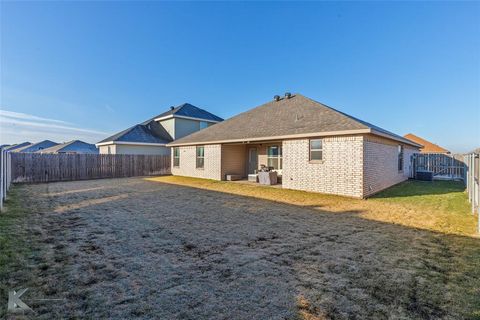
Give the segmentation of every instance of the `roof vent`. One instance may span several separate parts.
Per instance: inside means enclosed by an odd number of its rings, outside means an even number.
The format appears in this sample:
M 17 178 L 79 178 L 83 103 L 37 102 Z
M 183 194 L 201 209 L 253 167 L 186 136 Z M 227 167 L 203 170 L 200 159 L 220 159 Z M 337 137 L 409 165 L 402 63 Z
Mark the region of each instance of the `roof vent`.
M 170 106 L 170 110 L 174 110 L 175 107 L 174 106 Z
M 291 98 L 291 93 L 290 92 L 286 92 L 285 94 L 285 98 L 287 99 Z
M 275 101 L 279 101 L 280 100 L 280 96 L 279 95 L 275 95 L 274 98 Z

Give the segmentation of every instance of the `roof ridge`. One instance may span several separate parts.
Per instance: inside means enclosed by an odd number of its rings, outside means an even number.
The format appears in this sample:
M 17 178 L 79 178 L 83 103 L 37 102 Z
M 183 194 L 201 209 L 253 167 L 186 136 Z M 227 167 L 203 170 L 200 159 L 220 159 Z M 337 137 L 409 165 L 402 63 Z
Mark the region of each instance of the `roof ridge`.
M 372 129 L 372 125 L 369 123 L 352 116 L 323 103 L 310 98 L 298 93 L 296 93 L 295 96 L 297 95 L 316 103 L 322 105 L 322 106 L 342 115 L 358 123 L 359 124 Z
M 171 115 L 175 114 L 185 107 L 187 105 L 191 105 L 189 106 L 196 107 L 186 102 L 174 108 L 175 111 L 171 113 L 173 114 Z
M 417 145 L 412 142 L 392 132 L 343 112 L 299 93 L 295 93 L 290 98 L 286 97 L 281 99 L 268 101 L 258 106 L 235 115 L 224 121 L 176 140 L 169 145 L 172 146 L 190 143 L 194 144 L 223 141 L 250 141 L 254 139 L 272 139 L 276 137 L 300 136 L 312 134 L 342 132 L 363 133 L 370 133 L 382 136 L 405 143 Z M 293 120 L 295 113 L 303 115 L 300 119 Z M 276 121 L 269 121 L 273 116 Z

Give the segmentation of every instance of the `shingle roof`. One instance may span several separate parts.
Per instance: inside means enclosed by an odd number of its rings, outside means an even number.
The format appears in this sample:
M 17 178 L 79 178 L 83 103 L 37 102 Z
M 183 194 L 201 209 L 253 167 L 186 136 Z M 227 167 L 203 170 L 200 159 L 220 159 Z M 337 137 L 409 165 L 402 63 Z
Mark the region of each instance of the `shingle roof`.
M 423 153 L 449 153 L 450 151 L 436 144 L 430 142 L 424 139 L 413 134 L 409 133 L 404 136 L 404 138 L 408 139 L 414 142 L 423 146 L 420 151 Z
M 30 142 L 22 142 L 24 143 L 15 144 L 11 146 L 6 147 L 5 150 L 10 151 L 17 150 L 15 149 L 23 148 L 27 146 L 33 144 Z
M 36 143 L 28 145 L 24 147 L 13 150 L 13 152 L 35 152 L 39 150 L 48 148 L 53 146 L 58 145 L 58 143 L 48 140 L 43 140 L 43 141 Z
M 252 139 L 259 139 L 324 133 L 347 132 L 376 132 L 381 135 L 410 144 L 414 143 L 400 136 L 366 122 L 353 117 L 297 93 L 288 99 L 284 98 L 279 101 L 271 101 L 219 123 L 170 143 L 168 146 L 235 141 L 248 141 Z
M 159 125 L 154 119 L 165 117 L 172 115 L 176 115 L 189 117 L 213 121 L 222 121 L 223 119 L 212 114 L 205 110 L 199 108 L 188 103 L 183 104 L 134 126 L 115 134 L 97 143 L 104 143 L 114 141 L 148 143 L 154 143 L 165 144 L 173 141 L 173 139 L 163 126 Z
M 73 141 L 66 142 L 52 147 L 37 151 L 37 153 L 74 153 L 93 154 L 97 154 L 98 150 L 94 144 L 90 144 L 79 140 L 71 140 Z
M 107 138 L 97 143 L 103 143 L 113 141 L 131 142 L 146 143 L 154 143 L 165 144 L 174 140 L 172 138 L 168 133 L 163 127 L 153 120 L 151 119 L 139 124 L 138 124 L 118 133 Z
M 192 105 L 188 103 L 185 103 L 172 109 L 157 116 L 152 119 L 155 119 L 165 117 L 172 115 L 182 116 L 200 119 L 214 121 L 218 122 L 223 120 L 223 119 L 205 110 Z

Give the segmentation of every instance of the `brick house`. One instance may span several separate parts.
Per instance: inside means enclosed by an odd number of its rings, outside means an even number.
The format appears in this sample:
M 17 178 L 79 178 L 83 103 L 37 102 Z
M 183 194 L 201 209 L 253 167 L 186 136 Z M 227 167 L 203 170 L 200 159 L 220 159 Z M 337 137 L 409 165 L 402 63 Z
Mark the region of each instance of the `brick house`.
M 415 135 L 411 133 L 404 135 L 404 139 L 405 138 L 423 146 L 420 149 L 420 153 L 424 153 L 426 154 L 430 153 L 437 154 L 448 154 L 452 153 L 448 150 L 440 146 L 420 137 Z
M 276 96 L 274 100 L 168 144 L 172 149 L 172 174 L 176 175 L 221 180 L 225 180 L 227 174 L 245 176 L 256 171 L 263 165 L 271 167 L 280 174 L 283 188 L 309 191 L 363 198 L 408 179 L 410 167 L 410 155 L 419 151 L 420 145 L 388 131 L 343 113 L 299 94 L 293 95 L 287 94 L 282 98 Z

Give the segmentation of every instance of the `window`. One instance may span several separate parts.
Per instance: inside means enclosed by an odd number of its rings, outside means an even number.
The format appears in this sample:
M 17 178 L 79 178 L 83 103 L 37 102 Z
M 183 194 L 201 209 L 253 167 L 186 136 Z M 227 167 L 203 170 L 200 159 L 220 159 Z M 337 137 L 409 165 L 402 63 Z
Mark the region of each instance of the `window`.
M 310 140 L 310 161 L 321 161 L 323 158 L 323 144 L 321 139 L 317 139 L 315 140 Z
M 107 148 L 107 154 L 111 154 L 111 148 L 109 145 Z
M 398 171 L 403 171 L 403 160 L 404 152 L 403 147 L 404 146 L 400 145 L 398 147 Z
M 179 147 L 174 147 L 173 150 L 173 163 L 174 167 L 179 167 L 180 161 L 180 151 Z
M 208 127 L 208 122 L 202 121 L 200 121 L 200 130 Z
M 204 168 L 204 146 L 197 146 L 196 149 L 196 168 Z
M 282 169 L 282 148 L 277 145 L 267 146 L 267 166 L 269 167 L 273 167 L 273 169 L 280 170 Z

